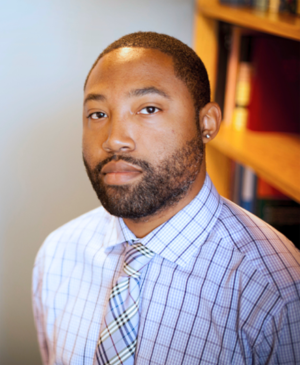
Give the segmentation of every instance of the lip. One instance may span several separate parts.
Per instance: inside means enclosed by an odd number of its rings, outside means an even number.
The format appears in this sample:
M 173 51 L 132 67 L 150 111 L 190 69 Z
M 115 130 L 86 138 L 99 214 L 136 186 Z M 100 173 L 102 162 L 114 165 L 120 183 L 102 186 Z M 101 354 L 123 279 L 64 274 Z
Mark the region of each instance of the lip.
M 140 168 L 138 168 L 131 164 L 124 161 L 120 161 L 114 162 L 116 161 L 111 161 L 104 166 L 101 171 L 102 174 L 115 173 L 134 172 L 142 172 Z
M 101 173 L 103 176 L 103 181 L 108 185 L 118 185 L 127 184 L 142 174 L 142 170 L 139 168 L 131 164 L 124 161 L 111 161 L 102 168 Z

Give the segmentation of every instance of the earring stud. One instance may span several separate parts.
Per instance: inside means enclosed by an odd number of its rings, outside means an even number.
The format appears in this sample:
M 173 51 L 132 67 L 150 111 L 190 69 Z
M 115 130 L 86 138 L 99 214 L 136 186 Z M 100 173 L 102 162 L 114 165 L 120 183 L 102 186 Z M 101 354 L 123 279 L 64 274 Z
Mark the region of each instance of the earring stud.
M 206 136 L 204 136 L 208 139 L 212 136 L 208 135 L 210 134 L 206 134 Z

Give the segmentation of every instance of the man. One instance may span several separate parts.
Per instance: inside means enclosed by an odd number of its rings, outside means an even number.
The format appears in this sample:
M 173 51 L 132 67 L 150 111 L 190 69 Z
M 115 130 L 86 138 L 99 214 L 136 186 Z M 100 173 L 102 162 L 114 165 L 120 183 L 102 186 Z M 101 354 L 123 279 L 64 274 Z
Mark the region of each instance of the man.
M 205 146 L 218 133 L 221 117 L 219 106 L 210 101 L 209 83 L 205 67 L 194 51 L 174 38 L 150 32 L 138 32 L 119 39 L 102 52 L 89 73 L 85 85 L 83 119 L 83 156 L 88 175 L 103 206 L 68 223 L 51 234 L 40 250 L 35 263 L 33 289 L 35 318 L 43 360 L 45 364 L 253 364 L 295 364 L 300 362 L 300 254 L 291 242 L 267 224 L 218 195 L 206 172 L 204 156 Z

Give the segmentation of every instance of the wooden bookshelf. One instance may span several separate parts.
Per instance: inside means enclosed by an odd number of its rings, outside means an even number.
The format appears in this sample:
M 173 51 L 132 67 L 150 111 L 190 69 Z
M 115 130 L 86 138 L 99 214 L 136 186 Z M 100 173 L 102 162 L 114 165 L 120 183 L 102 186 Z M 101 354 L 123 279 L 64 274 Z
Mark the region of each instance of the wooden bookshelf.
M 235 131 L 229 127 L 222 125 L 218 136 L 211 142 L 211 146 L 229 158 L 248 166 L 255 170 L 256 174 L 287 195 L 300 203 L 300 138 L 296 136 L 287 134 L 279 133 L 261 132 L 245 131 L 241 132 Z
M 296 136 L 280 133 L 253 132 L 249 131 L 238 132 L 229 127 L 223 125 L 218 136 L 207 145 L 207 169 L 214 183 L 221 195 L 229 198 L 230 178 L 230 159 L 234 160 L 250 167 L 262 178 L 294 200 L 300 203 L 300 139 Z M 249 29 L 253 29 L 262 32 L 300 41 L 300 17 L 291 15 L 282 15 L 266 13 L 260 13 L 250 9 L 236 8 L 219 4 L 219 0 L 197 0 L 195 19 L 195 32 L 194 47 L 206 66 L 214 95 L 217 69 L 218 39 L 218 21 L 220 20 Z
M 264 12 L 260 12 L 255 10 L 235 7 L 231 7 L 214 2 L 214 0 L 199 0 L 197 4 L 197 10 L 207 17 L 214 19 L 220 20 L 247 28 L 291 39 L 300 40 L 300 17 L 295 16 L 288 14 L 283 14 Z

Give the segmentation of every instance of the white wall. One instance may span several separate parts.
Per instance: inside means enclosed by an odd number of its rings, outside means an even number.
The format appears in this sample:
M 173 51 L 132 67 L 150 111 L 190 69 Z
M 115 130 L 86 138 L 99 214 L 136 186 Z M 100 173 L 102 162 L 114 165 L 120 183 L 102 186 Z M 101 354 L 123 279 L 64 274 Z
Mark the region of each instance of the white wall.
M 86 176 L 81 159 L 81 112 L 83 83 L 89 69 L 102 49 L 122 35 L 139 30 L 150 30 L 170 34 L 191 45 L 194 7 L 193 0 L 36 0 L 7 0 L 0 3 L 0 86 L 0 116 L 0 171 L 1 175 L 0 220 L 0 365 L 31 365 L 40 364 L 31 306 L 31 274 L 34 258 L 39 247 L 48 233 L 69 220 L 97 206 L 98 202 Z

